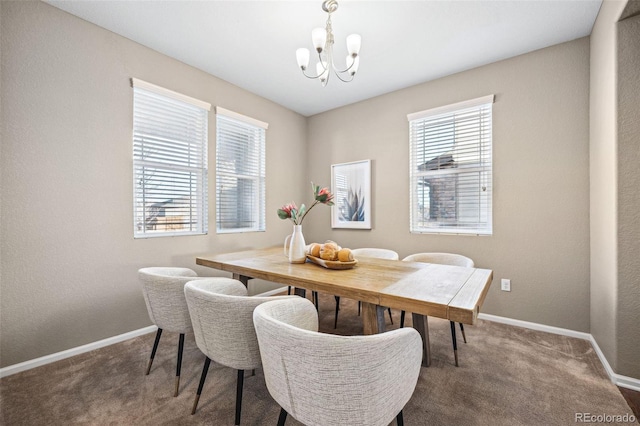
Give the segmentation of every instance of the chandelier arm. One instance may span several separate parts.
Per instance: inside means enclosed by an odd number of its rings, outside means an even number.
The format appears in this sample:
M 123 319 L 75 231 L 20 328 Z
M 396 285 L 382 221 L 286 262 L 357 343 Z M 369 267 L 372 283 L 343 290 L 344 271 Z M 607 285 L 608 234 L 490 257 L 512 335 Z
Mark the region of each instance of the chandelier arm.
M 332 67 L 333 65 L 332 54 L 332 50 L 330 45 L 327 45 L 323 51 L 323 52 L 318 52 L 318 60 L 320 64 L 321 64 L 323 69 L 323 73 L 329 69 L 329 64 L 330 62 Z M 322 54 L 324 53 L 325 55 L 325 59 L 323 59 Z M 325 61 L 327 64 L 327 66 L 324 65 Z
M 342 78 L 339 73 L 334 73 L 335 76 L 341 81 L 347 83 L 347 82 L 351 82 L 354 78 L 355 74 L 350 74 L 351 76 L 351 78 L 347 80 Z M 327 79 L 328 81 L 328 78 Z
M 322 87 L 326 87 L 326 85 L 327 85 L 331 75 L 329 72 L 324 80 L 321 79 L 321 83 Z
M 343 70 L 338 70 L 340 69 L 336 68 L 335 63 L 332 62 L 332 65 L 334 72 L 341 74 L 346 73 L 352 69 L 354 67 L 355 63 L 355 58 L 354 56 L 354 60 L 351 65 L 347 68 Z
M 316 79 L 320 78 L 322 74 L 316 75 L 318 76 L 308 75 L 305 70 L 302 70 L 303 75 L 308 78 L 311 79 Z

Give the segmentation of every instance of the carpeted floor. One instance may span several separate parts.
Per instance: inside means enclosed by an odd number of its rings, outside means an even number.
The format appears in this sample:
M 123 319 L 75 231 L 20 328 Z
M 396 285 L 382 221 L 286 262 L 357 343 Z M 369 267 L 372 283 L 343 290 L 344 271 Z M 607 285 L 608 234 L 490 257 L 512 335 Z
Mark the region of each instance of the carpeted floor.
M 590 342 L 486 321 L 465 328 L 468 343 L 464 344 L 459 334 L 460 367 L 455 368 L 448 321 L 430 318 L 429 322 L 432 351 L 432 367 L 423 368 L 414 395 L 403 411 L 406 425 L 567 425 L 576 423 L 576 416 L 586 412 L 592 415 L 633 416 L 631 409 L 615 385 L 611 383 Z M 204 360 L 192 337 L 186 339 L 179 397 L 173 397 L 177 335 L 165 331 L 150 376 L 143 375 L 155 335 L 151 334 L 0 379 L 0 424 L 5 425 L 175 425 L 190 424 L 233 425 L 234 415 L 236 372 L 212 363 L 196 415 L 189 415 Z M 246 375 L 241 425 L 276 425 L 279 408 L 268 394 L 261 369 L 254 376 Z M 362 326 L 353 301 L 342 299 L 337 334 L 361 334 Z M 320 295 L 321 331 L 333 332 L 334 298 L 328 295 Z M 389 329 L 398 327 L 400 312 L 394 311 L 394 325 L 387 324 Z M 300 424 L 289 416 L 287 426 Z

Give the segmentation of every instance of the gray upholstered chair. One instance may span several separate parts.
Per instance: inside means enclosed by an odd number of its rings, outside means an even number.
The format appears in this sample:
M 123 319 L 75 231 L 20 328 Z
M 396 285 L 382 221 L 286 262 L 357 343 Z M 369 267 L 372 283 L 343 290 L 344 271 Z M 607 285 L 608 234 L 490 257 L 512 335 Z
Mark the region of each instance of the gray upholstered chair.
M 473 268 L 474 264 L 473 260 L 465 256 L 458 254 L 433 252 L 431 253 L 418 253 L 410 255 L 404 258 L 403 261 L 408 261 L 430 263 L 448 265 L 459 266 Z M 457 341 L 454 321 L 450 321 L 450 325 L 452 337 L 452 341 L 454 352 L 455 365 L 458 366 Z M 466 337 L 463 324 L 459 322 L 459 325 L 463 338 L 464 343 L 467 343 Z M 401 311 L 400 328 L 404 327 L 405 317 L 405 311 Z
M 312 303 L 306 299 L 299 298 L 292 300 L 271 301 L 256 307 L 253 316 L 259 344 L 266 384 L 271 395 L 281 407 L 278 425 L 283 425 L 288 414 L 308 426 L 345 425 L 387 426 L 395 417 L 402 426 L 402 410 L 413 394 L 420 372 L 422 356 L 422 342 L 418 332 L 411 328 L 399 329 L 379 334 L 364 336 L 342 336 L 318 333 L 318 320 L 317 313 Z
M 147 376 L 150 372 L 151 368 L 163 330 L 179 333 L 179 338 L 177 359 L 174 397 L 178 395 L 179 389 L 181 365 L 185 334 L 192 332 L 191 322 L 184 295 L 184 285 L 189 281 L 193 280 L 198 275 L 192 270 L 187 268 L 171 267 L 151 267 L 139 269 L 138 274 L 139 280 L 142 286 L 143 294 L 151 321 L 158 327 L 146 372 Z
M 227 278 L 210 278 L 189 282 L 183 288 L 192 322 L 197 346 L 206 356 L 191 414 L 195 413 L 204 385 L 211 360 L 221 365 L 237 370 L 237 382 L 235 424 L 240 424 L 244 370 L 254 370 L 262 365 L 255 330 L 253 324 L 253 309 L 266 301 L 282 299 L 298 299 L 298 296 L 264 297 L 249 297 L 245 286 L 238 280 Z
M 397 252 L 389 249 L 377 248 L 360 248 L 356 249 L 352 249 L 351 251 L 355 259 L 358 259 L 360 257 L 369 257 L 382 259 L 395 260 L 399 260 L 399 256 Z M 337 328 L 337 323 L 339 310 L 340 298 L 339 296 L 335 296 L 336 302 L 335 318 L 334 323 L 334 328 Z M 390 319 L 392 325 L 393 321 L 391 310 L 392 309 L 388 308 L 388 312 Z M 358 315 L 360 315 L 361 309 L 361 303 L 362 302 L 358 301 Z

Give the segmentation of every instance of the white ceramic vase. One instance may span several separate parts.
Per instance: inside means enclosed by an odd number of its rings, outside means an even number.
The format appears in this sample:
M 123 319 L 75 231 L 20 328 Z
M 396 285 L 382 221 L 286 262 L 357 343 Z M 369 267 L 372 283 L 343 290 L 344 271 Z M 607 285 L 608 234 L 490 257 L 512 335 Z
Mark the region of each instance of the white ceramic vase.
M 286 257 L 288 257 L 290 263 L 306 263 L 306 255 L 305 251 L 306 245 L 302 231 L 302 225 L 293 225 L 293 233 L 285 238 L 284 247 L 284 253 Z

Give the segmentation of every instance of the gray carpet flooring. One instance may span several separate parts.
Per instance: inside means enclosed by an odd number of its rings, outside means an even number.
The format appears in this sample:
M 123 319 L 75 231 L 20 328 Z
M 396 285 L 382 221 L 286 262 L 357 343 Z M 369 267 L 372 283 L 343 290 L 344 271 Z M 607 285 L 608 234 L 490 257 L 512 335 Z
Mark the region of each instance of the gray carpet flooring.
M 455 368 L 448 321 L 429 318 L 433 365 L 422 369 L 416 389 L 404 412 L 405 425 L 568 425 L 576 423 L 576 416 L 586 412 L 591 415 L 632 416 L 633 412 L 615 385 L 610 382 L 602 365 L 588 341 L 545 333 L 487 321 L 465 327 L 468 344 L 458 334 L 460 366 Z M 164 332 L 150 375 L 144 375 L 154 336 L 150 334 L 0 379 L 0 419 L 2 425 L 180 425 L 184 424 L 233 425 L 234 415 L 236 372 L 212 362 L 196 415 L 190 414 L 204 359 L 191 336 L 186 339 L 179 397 L 173 397 L 177 335 Z M 276 425 L 279 409 L 267 391 L 261 369 L 253 376 L 246 374 L 241 425 Z M 349 335 L 362 333 L 361 321 L 357 314 L 357 302 L 342 299 L 338 330 L 333 329 L 334 298 L 329 295 L 321 295 L 320 304 L 321 331 Z M 387 321 L 388 329 L 397 328 L 401 313 L 394 311 L 394 326 Z M 300 424 L 289 416 L 287 426 Z

